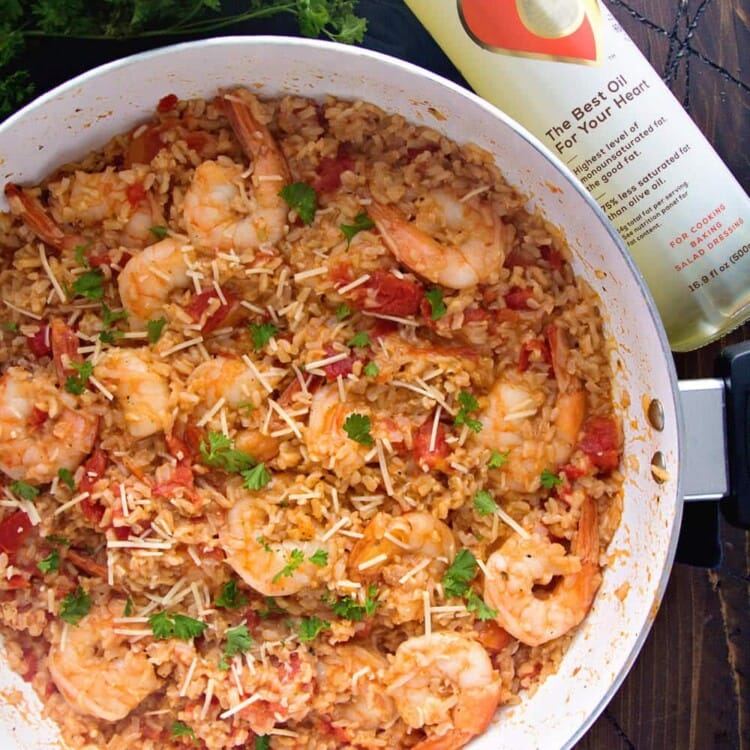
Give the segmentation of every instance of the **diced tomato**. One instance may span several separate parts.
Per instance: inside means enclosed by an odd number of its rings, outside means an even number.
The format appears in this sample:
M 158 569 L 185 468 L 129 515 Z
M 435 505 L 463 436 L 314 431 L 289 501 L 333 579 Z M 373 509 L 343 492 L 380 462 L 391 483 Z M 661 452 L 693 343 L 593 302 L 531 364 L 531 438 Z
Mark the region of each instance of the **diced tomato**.
M 140 131 L 136 137 L 132 138 L 125 156 L 124 165 L 127 169 L 136 164 L 149 164 L 158 153 L 165 145 L 161 138 L 161 129 L 163 125 L 153 123 L 144 127 L 138 126 L 135 131 Z
M 180 462 L 191 460 L 194 454 L 193 450 L 184 439 L 174 434 L 171 434 L 166 437 L 167 446 L 170 454 Z
M 502 650 L 513 641 L 513 637 L 493 620 L 484 620 L 475 623 L 474 628 L 478 634 L 478 639 L 485 648 L 492 653 L 496 653 Z
M 178 102 L 178 97 L 173 93 L 162 97 L 158 103 L 156 108 L 158 112 L 163 113 L 169 112 L 170 110 L 174 109 Z
M 126 190 L 126 197 L 132 208 L 137 206 L 147 197 L 147 192 L 141 182 L 137 182 L 128 186 Z
M 550 353 L 549 348 L 546 342 L 540 339 L 532 339 L 523 342 L 521 346 L 518 365 L 518 372 L 525 373 L 530 365 L 532 354 L 536 354 L 539 360 L 547 364 L 550 364 Z
M 100 503 L 91 501 L 90 499 L 86 498 L 80 504 L 83 515 L 92 525 L 97 526 L 100 524 L 104 514 L 104 508 Z
M 413 457 L 418 466 L 424 471 L 436 469 L 444 472 L 447 467 L 447 458 L 451 450 L 446 441 L 446 435 L 445 428 L 442 423 L 438 423 L 434 446 L 430 449 L 434 421 L 431 416 L 415 431 L 413 438 Z
M 19 510 L 0 522 L 0 549 L 10 555 L 15 554 L 23 544 L 31 531 L 32 525 L 28 515 L 23 511 Z
M 566 464 L 559 467 L 559 473 L 563 474 L 568 481 L 572 482 L 584 476 L 588 473 L 587 467 L 585 465 L 573 464 Z
M 201 130 L 189 131 L 185 133 L 184 138 L 187 145 L 190 149 L 195 151 L 202 156 L 213 156 L 216 152 L 215 142 L 213 137 L 208 133 Z
M 109 266 L 113 263 L 109 253 L 105 252 L 103 253 L 89 256 L 88 261 L 89 265 L 93 268 L 100 268 L 104 266 Z M 120 264 L 124 267 L 125 263 L 129 260 L 130 256 L 126 254 L 124 254 Z
M 420 308 L 424 295 L 422 286 L 416 282 L 405 279 L 400 279 L 392 274 L 385 271 L 374 271 L 369 280 L 353 291 L 352 298 L 355 304 L 361 309 L 396 316 L 406 316 L 415 314 Z
M 349 261 L 344 261 L 331 268 L 329 271 L 329 276 L 332 282 L 337 286 L 343 286 L 353 281 L 352 271 Z
M 89 458 L 84 465 L 84 473 L 78 488 L 80 492 L 90 492 L 97 480 L 103 476 L 107 465 L 107 456 L 102 450 L 97 448 Z M 82 503 L 82 509 L 87 519 L 98 524 L 101 520 L 104 513 L 102 506 L 85 499 Z
M 3 581 L 4 588 L 7 590 L 17 590 L 31 587 L 31 582 L 30 578 L 18 574 L 14 574 L 10 578 Z
M 32 431 L 40 427 L 47 421 L 49 414 L 35 406 L 34 406 L 31 413 L 27 419 L 27 425 Z
M 169 479 L 162 483 L 155 485 L 152 489 L 152 495 L 157 497 L 170 498 L 178 491 L 191 498 L 195 496 L 194 483 L 194 475 L 191 467 L 187 465 L 178 465 L 173 471 Z
M 351 738 L 346 730 L 342 727 L 337 726 L 333 724 L 331 719 L 326 716 L 319 719 L 317 723 L 317 727 L 320 734 L 324 736 L 332 739 L 338 743 L 345 745 L 349 743 Z
M 338 376 L 346 377 L 352 372 L 354 363 L 357 359 L 351 356 L 342 360 L 326 365 L 322 368 L 326 374 L 327 380 L 331 381 L 336 380 Z M 324 349 L 326 357 L 330 357 L 340 353 L 329 344 L 327 344 Z
M 215 330 L 225 323 L 230 324 L 232 316 L 241 310 L 239 298 L 230 292 L 222 290 L 226 304 L 221 303 L 216 290 L 210 289 L 195 295 L 185 307 L 186 311 L 196 323 L 200 321 L 213 300 L 220 301 L 219 307 L 206 318 L 201 329 L 202 334 L 209 333 Z
M 544 245 L 540 247 L 540 252 L 543 259 L 547 261 L 554 270 L 560 270 L 564 264 L 564 260 L 560 251 L 548 245 Z
M 83 362 L 83 357 L 78 351 L 79 342 L 78 337 L 73 329 L 60 319 L 56 318 L 51 321 L 50 332 L 50 342 L 54 364 L 59 382 L 63 384 L 68 375 L 73 374 L 74 370 L 70 365 L 71 362 L 79 363 Z
M 513 287 L 504 297 L 505 301 L 507 307 L 513 310 L 524 310 L 529 309 L 527 303 L 533 295 L 532 289 L 528 288 Z
M 620 464 L 621 440 L 619 425 L 616 419 L 612 417 L 590 417 L 584 423 L 582 436 L 579 441 L 578 446 L 598 469 L 605 472 L 613 470 Z
M 323 157 L 320 161 L 316 169 L 316 177 L 313 183 L 313 187 L 316 192 L 321 193 L 331 192 L 337 190 L 341 184 L 341 174 L 345 171 L 354 169 L 355 163 L 354 159 L 345 155 L 338 155 L 335 157 Z
M 49 330 L 49 326 L 45 324 L 34 335 L 26 337 L 27 345 L 34 356 L 38 359 L 51 354 L 51 347 Z

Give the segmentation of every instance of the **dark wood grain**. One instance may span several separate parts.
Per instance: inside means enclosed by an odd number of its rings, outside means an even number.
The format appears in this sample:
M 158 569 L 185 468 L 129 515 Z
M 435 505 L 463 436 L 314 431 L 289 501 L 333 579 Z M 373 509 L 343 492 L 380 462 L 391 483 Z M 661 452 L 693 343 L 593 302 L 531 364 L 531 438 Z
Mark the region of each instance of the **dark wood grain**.
M 659 614 L 635 666 L 601 717 L 578 744 L 576 750 L 748 750 L 750 746 L 750 535 L 722 522 L 723 562 L 713 571 L 678 564 L 674 567 Z M 750 151 L 745 147 L 750 133 L 750 0 L 683 1 L 675 0 L 606 0 L 608 6 L 661 74 L 673 73 L 670 85 L 746 190 L 750 187 Z M 674 358 L 680 378 L 712 377 L 717 354 L 725 345 L 750 339 L 748 323 L 719 342 Z M 676 70 L 668 70 L 686 36 L 685 9 L 689 18 L 702 13 Z M 682 28 L 675 41 L 669 35 L 683 5 Z

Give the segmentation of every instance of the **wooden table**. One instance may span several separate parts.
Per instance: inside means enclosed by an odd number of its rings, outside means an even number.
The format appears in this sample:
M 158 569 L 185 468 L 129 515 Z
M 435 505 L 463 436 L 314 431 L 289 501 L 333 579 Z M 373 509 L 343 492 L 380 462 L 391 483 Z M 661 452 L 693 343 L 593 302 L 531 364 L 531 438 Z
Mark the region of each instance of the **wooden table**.
M 576 750 L 745 750 L 750 747 L 750 534 L 722 524 L 724 558 L 719 568 L 709 570 L 675 564 L 662 605 L 649 637 L 631 673 L 597 722 L 579 743 Z M 750 190 L 750 152 L 745 148 L 750 131 L 750 0 L 604 0 L 608 6 L 672 88 L 746 190 Z M 749 324 L 717 343 L 675 358 L 680 378 L 711 377 L 716 354 L 727 344 L 750 339 Z
M 577 750 L 750 750 L 750 536 L 725 524 L 721 528 L 724 547 L 723 563 L 713 571 L 676 564 L 652 631 L 630 675 L 597 722 L 577 745 Z M 750 155 L 746 148 L 750 127 L 748 112 L 750 105 L 750 0 L 603 0 L 668 82 L 747 191 L 750 187 Z M 366 45 L 399 56 L 457 79 L 458 74 L 398 0 L 360 0 L 359 12 L 371 20 Z M 46 54 L 28 53 L 24 62 L 31 70 L 38 93 L 94 65 L 138 50 L 180 40 L 158 38 L 145 42 L 46 44 Z M 750 339 L 750 325 L 746 325 L 716 344 L 675 358 L 680 378 L 711 377 L 715 356 L 726 344 Z M 292 22 L 283 19 L 226 29 L 225 33 L 297 33 Z

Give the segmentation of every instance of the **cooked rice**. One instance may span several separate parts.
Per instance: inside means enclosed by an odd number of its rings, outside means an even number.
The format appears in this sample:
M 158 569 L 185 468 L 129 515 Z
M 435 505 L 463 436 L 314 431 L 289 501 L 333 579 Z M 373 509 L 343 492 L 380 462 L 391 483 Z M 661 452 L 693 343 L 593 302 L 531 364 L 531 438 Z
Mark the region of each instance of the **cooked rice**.
M 196 167 L 210 159 L 240 173 L 231 202 L 238 221 L 254 213 L 258 177 L 227 121 L 221 100 L 162 102 L 152 121 L 114 139 L 80 163 L 66 165 L 28 192 L 75 241 L 55 249 L 18 216 L 0 215 L 0 363 L 0 469 L 6 473 L 0 539 L 1 620 L 8 661 L 36 689 L 70 747 L 153 748 L 190 746 L 193 737 L 210 750 L 241 746 L 267 734 L 272 748 L 406 748 L 451 729 L 445 722 L 412 727 L 393 703 L 401 689 L 393 666 L 399 645 L 426 632 L 455 633 L 485 646 L 503 705 L 519 702 L 556 669 L 576 628 L 539 646 L 525 645 L 470 605 L 471 597 L 446 595 L 447 551 L 470 550 L 479 563 L 470 586 L 482 598 L 488 557 L 520 531 L 559 542 L 574 562 L 582 504 L 591 498 L 598 509 L 599 549 L 604 551 L 620 519 L 622 475 L 598 454 L 590 424 L 616 425 L 607 342 L 595 293 L 571 271 L 565 238 L 525 207 L 525 199 L 506 183 L 489 154 L 363 102 L 286 97 L 249 105 L 282 149 L 293 182 L 317 186 L 318 208 L 309 225 L 287 208 L 281 239 L 252 247 L 204 245 L 188 234 L 184 209 Z M 458 290 L 436 285 L 397 260 L 377 227 L 364 228 L 348 241 L 341 229 L 378 204 L 389 204 L 446 246 L 471 241 L 474 230 L 441 214 L 436 196 L 449 195 L 496 217 L 505 262 L 479 284 Z M 169 260 L 186 274 L 177 284 L 170 266 L 146 266 L 143 285 L 167 285 L 148 318 L 127 311 L 117 283 L 121 272 L 162 235 L 179 243 L 185 254 Z M 563 391 L 578 386 L 585 397 L 585 419 L 576 441 L 553 458 Z M 494 445 L 487 413 L 498 381 L 528 393 Z M 151 617 L 185 615 L 202 624 L 197 638 L 157 637 Z M 72 474 L 33 472 L 20 450 L 27 438 L 54 467 L 70 460 Z M 60 610 L 80 586 L 92 608 L 78 624 L 63 621 Z M 70 445 L 49 429 L 71 412 L 90 418 Z M 241 455 L 239 468 L 211 458 L 211 443 L 222 440 Z M 352 413 L 371 418 L 357 443 L 343 425 Z M 440 288 L 447 312 L 436 320 L 423 292 Z M 253 640 L 227 651 L 227 631 L 244 626 Z M 488 491 L 500 511 L 481 514 L 473 501 L 479 491 Z M 25 371 L 35 378 L 24 395 L 11 394 L 11 381 Z M 103 297 L 78 293 L 91 274 L 100 278 Z M 24 511 L 35 522 L 19 542 L 14 531 Z M 241 605 L 221 606 L 231 580 Z M 70 364 L 71 359 L 93 364 L 90 380 Z M 31 507 L 22 497 L 28 485 L 40 490 Z M 247 453 L 262 465 L 250 481 Z M 13 410 L 30 408 L 21 428 Z M 531 596 L 549 596 L 554 579 Z M 403 312 L 407 294 L 417 295 L 410 311 Z M 414 521 L 404 537 L 400 516 Z M 58 569 L 38 565 L 59 556 Z M 425 538 L 407 537 L 421 524 Z

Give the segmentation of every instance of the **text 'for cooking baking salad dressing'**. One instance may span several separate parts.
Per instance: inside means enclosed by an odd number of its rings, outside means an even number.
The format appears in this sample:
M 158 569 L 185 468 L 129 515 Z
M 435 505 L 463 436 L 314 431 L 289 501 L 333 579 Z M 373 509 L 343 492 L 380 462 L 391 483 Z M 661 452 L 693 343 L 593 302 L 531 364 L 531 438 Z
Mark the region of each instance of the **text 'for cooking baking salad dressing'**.
M 527 127 L 573 172 L 593 196 L 628 245 L 653 294 L 674 351 L 688 351 L 717 338 L 750 318 L 750 199 L 672 94 L 611 14 L 596 0 L 405 0 L 409 6 L 479 94 Z

